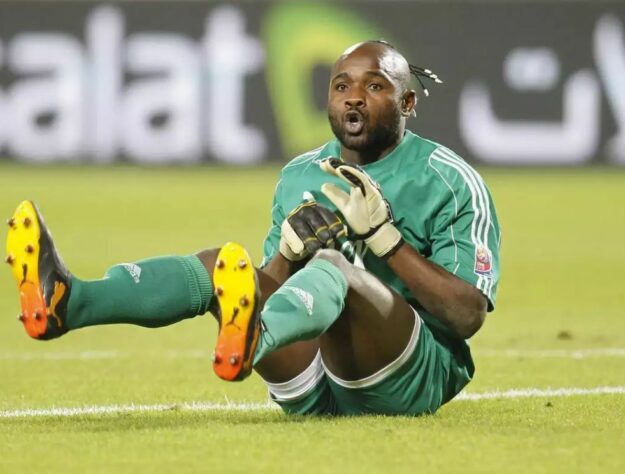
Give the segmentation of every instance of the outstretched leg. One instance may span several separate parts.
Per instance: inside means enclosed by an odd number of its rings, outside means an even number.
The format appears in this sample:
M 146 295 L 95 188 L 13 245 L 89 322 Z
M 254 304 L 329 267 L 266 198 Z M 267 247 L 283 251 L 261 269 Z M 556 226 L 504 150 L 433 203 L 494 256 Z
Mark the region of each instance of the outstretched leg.
M 31 337 L 39 339 L 50 339 L 58 337 L 70 330 L 89 326 L 105 324 L 126 323 L 149 327 L 158 327 L 168 325 L 186 318 L 205 313 L 212 297 L 212 283 L 198 256 L 174 256 L 154 258 L 135 263 L 125 263 L 111 267 L 102 280 L 84 281 L 71 275 L 58 254 L 49 231 L 35 205 L 26 200 L 17 209 L 9 224 L 7 243 L 7 258 L 18 286 L 22 311 L 19 317 Z
M 101 280 L 83 281 L 70 274 L 57 252 L 50 234 L 34 203 L 27 201 L 21 203 L 8 223 L 7 258 L 18 287 L 22 311 L 18 317 L 31 337 L 44 340 L 56 338 L 71 330 L 97 325 L 125 323 L 153 328 L 165 326 L 202 314 L 209 310 L 215 315 L 219 309 L 217 299 L 213 297 L 213 272 L 219 249 L 204 250 L 195 255 L 158 257 L 133 263 L 125 263 L 112 267 Z M 264 379 L 280 382 L 296 375 L 311 362 L 318 348 L 316 341 L 305 341 L 273 354 L 256 367 Z M 260 308 L 280 284 L 261 271 L 257 271 L 260 294 Z

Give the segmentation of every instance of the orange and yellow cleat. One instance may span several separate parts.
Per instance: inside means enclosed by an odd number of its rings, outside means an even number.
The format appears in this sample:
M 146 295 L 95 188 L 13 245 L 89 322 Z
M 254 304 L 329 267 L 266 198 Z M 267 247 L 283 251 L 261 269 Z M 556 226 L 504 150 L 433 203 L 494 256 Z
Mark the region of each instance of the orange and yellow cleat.
M 256 272 L 247 251 L 238 244 L 230 242 L 223 246 L 218 255 L 213 275 L 214 290 L 218 301 L 219 309 L 219 332 L 213 359 L 213 367 L 215 372 L 220 378 L 230 381 L 239 381 L 250 375 L 255 351 L 260 333 L 260 292 Z
M 8 221 L 7 252 L 6 263 L 10 266 L 19 291 L 21 312 L 18 318 L 24 325 L 27 333 L 32 337 L 38 339 L 50 339 L 58 337 L 67 332 L 65 319 L 71 284 L 71 277 L 56 250 L 51 236 L 35 204 L 30 201 L 23 201 Z

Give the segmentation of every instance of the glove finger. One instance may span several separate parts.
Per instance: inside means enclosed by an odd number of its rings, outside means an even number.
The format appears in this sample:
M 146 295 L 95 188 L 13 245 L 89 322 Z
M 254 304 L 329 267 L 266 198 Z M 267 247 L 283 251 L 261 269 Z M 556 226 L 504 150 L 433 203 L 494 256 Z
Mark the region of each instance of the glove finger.
M 339 176 L 337 169 L 342 163 L 338 158 L 331 157 L 321 161 L 320 166 L 321 170 L 331 175 Z
M 285 219 L 282 224 L 281 229 L 281 233 L 283 238 L 284 238 L 292 252 L 297 255 L 301 255 L 304 251 L 305 247 L 303 241 L 287 219 Z
M 287 219 L 291 218 L 291 217 L 300 215 L 303 211 L 304 213 L 306 209 L 317 205 L 315 201 L 308 201 L 303 203 L 302 203 L 295 208 L 288 214 Z
M 331 243 L 332 239 L 328 226 L 320 211 L 319 206 L 316 206 L 314 210 L 310 215 L 308 219 L 308 223 L 312 229 L 320 243 L 325 247 Z
M 345 216 L 350 199 L 349 194 L 342 189 L 336 185 L 331 183 L 324 183 L 321 187 L 321 191 L 337 208 Z
M 315 235 L 312 235 L 304 241 L 304 244 L 305 248 L 309 255 L 313 255 L 324 246 L 322 244 Z
M 364 172 L 356 167 L 347 165 L 343 165 L 337 169 L 341 177 L 352 186 L 357 187 L 362 191 L 363 195 L 367 196 L 367 187 L 375 186 L 373 182 L 369 176 Z
M 308 225 L 307 220 L 305 216 L 305 211 L 302 209 L 295 214 L 288 216 L 287 220 L 290 225 L 299 238 L 303 241 L 311 236 L 314 236 L 314 233 Z
M 312 255 L 323 246 L 318 237 L 318 227 L 322 227 L 327 231 L 324 221 L 320 219 L 316 211 L 317 203 L 311 203 L 300 206 L 295 213 L 288 217 L 288 221 L 301 241 L 307 254 Z
M 337 177 L 352 187 L 359 187 L 365 196 L 368 194 L 367 187 L 378 188 L 377 183 L 371 179 L 369 175 L 358 166 L 347 164 L 336 158 L 329 158 L 321 162 L 321 169 L 326 172 Z
M 320 214 L 324 221 L 331 239 L 335 241 L 342 237 L 346 237 L 347 233 L 346 227 L 337 215 L 329 209 L 323 206 L 319 205 L 316 211 Z
M 311 205 L 303 206 L 298 212 L 290 218 L 292 222 L 298 221 L 298 225 L 309 227 L 310 232 L 303 237 L 307 238 L 313 235 L 319 240 L 322 246 L 331 239 L 327 224 L 319 212 L 320 205 L 315 202 Z

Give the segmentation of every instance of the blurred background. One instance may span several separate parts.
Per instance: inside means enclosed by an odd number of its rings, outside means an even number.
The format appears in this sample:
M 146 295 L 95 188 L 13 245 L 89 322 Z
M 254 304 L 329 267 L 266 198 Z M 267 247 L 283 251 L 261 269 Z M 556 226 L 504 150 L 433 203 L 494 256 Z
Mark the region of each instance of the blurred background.
M 0 157 L 26 163 L 96 163 L 179 164 L 212 163 L 232 165 L 279 164 L 301 152 L 314 148 L 330 137 L 325 110 L 328 69 L 346 47 L 361 40 L 383 38 L 394 44 L 414 64 L 433 69 L 446 83 L 430 87 L 430 98 L 421 97 L 411 128 L 456 150 L 470 162 L 495 165 L 625 165 L 625 4 L 621 1 L 510 0 L 490 1 L 419 1 L 383 0 L 315 2 L 297 1 L 125 1 L 117 2 L 0 0 Z

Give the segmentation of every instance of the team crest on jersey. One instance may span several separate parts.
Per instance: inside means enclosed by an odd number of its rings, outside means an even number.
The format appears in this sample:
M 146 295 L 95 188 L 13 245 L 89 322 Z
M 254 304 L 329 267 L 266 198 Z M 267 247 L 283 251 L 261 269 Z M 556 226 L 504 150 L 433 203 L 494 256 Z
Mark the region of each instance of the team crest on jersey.
M 475 265 L 474 270 L 476 274 L 483 275 L 490 275 L 492 272 L 492 255 L 489 249 L 484 245 L 479 245 L 476 247 L 475 260 Z

